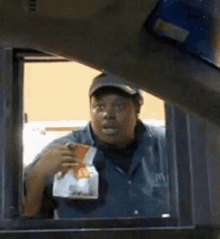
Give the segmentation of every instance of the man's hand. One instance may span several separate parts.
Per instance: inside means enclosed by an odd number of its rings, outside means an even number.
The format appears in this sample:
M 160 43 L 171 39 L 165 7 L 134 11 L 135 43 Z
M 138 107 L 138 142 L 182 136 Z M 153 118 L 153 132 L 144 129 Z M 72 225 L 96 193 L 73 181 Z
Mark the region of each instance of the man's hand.
M 77 145 L 70 145 L 68 146 L 58 146 L 53 149 L 48 151 L 42 156 L 40 160 L 36 166 L 36 170 L 40 173 L 46 177 L 55 175 L 58 172 L 62 172 L 62 174 L 65 174 L 69 169 L 78 165 L 81 160 L 78 157 L 77 159 L 74 153 L 77 147 Z

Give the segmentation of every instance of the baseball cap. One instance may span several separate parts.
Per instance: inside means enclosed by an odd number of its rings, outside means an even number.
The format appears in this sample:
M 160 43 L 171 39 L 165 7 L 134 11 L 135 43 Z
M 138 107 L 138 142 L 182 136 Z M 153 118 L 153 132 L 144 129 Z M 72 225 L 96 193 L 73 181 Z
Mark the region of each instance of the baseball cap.
M 140 94 L 140 89 L 136 87 L 128 85 L 122 81 L 123 80 L 118 77 L 110 74 L 103 73 L 94 78 L 89 90 L 89 96 L 91 96 L 94 92 L 103 87 L 114 87 L 119 89 L 130 95 Z

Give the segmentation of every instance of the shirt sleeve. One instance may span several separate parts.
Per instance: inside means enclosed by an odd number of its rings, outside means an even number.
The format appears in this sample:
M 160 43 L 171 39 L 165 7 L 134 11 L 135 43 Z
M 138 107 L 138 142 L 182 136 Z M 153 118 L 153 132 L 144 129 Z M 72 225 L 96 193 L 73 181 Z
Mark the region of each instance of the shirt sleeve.
M 165 128 L 152 126 L 153 127 L 148 127 L 153 137 L 155 145 L 154 144 L 154 149 L 157 153 L 159 157 L 158 168 L 159 169 L 158 173 L 162 173 L 162 174 L 167 176 L 168 172 L 167 152 L 166 135 L 166 130 Z
M 168 166 L 167 150 L 166 137 L 166 129 L 161 127 L 157 127 L 153 126 L 154 127 L 150 127 L 150 132 L 151 132 L 154 139 L 154 141 L 155 145 L 154 145 L 156 153 L 158 156 L 159 161 L 157 162 L 158 166 L 158 171 L 156 174 L 156 179 L 160 182 L 160 186 L 154 187 L 153 190 L 153 198 L 157 198 L 158 204 L 159 213 L 170 213 L 169 196 Z

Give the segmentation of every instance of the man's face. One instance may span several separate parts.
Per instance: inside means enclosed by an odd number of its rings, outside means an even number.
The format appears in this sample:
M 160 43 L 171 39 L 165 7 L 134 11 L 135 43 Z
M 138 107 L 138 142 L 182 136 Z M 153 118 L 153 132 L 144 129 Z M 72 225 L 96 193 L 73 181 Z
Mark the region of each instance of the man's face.
M 117 94 L 112 93 L 108 93 L 103 95 L 98 98 L 92 96 L 90 104 L 91 123 L 92 129 L 96 137 L 100 140 L 104 142 L 109 144 L 113 144 L 117 146 L 122 147 L 129 143 L 134 139 L 135 135 L 135 128 L 137 120 L 137 111 L 138 113 L 137 107 L 134 103 L 132 98 L 128 97 L 121 96 Z

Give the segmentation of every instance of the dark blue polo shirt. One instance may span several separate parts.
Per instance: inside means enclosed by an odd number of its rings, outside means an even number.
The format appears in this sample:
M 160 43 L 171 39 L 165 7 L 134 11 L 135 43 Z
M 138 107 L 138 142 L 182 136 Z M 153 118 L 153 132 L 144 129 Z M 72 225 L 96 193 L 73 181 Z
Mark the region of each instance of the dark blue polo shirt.
M 53 177 L 48 181 L 48 185 L 45 189 L 41 211 L 42 217 L 51 217 L 56 207 L 56 215 L 60 218 L 108 218 L 131 217 L 161 217 L 162 214 L 169 213 L 168 191 L 166 153 L 166 146 L 165 142 L 164 129 L 145 125 L 140 122 L 136 129 L 136 139 L 127 149 L 121 150 L 115 149 L 108 145 L 99 144 L 94 138 L 89 124 L 82 128 L 54 141 L 45 148 L 36 158 L 33 164 L 26 169 L 26 173 L 30 172 L 36 163 L 44 153 L 52 147 L 60 144 L 64 145 L 68 142 L 85 144 L 96 147 L 98 149 L 94 159 L 94 164 L 99 174 L 99 198 L 96 200 L 75 200 L 52 196 L 52 189 Z

